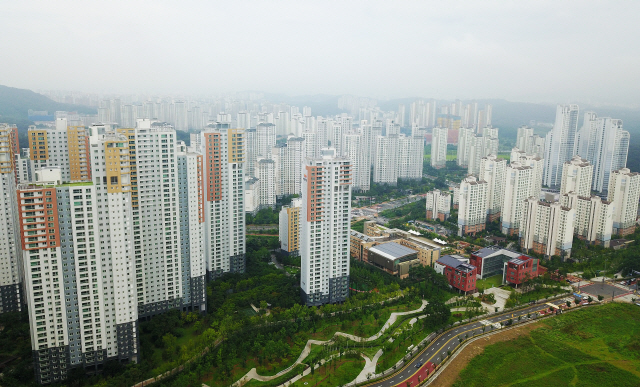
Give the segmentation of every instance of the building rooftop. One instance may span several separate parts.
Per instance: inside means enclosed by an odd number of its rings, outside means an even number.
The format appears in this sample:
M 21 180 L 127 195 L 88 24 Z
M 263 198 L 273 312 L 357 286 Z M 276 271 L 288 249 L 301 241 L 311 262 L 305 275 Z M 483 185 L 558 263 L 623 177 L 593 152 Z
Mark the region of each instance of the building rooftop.
M 446 255 L 439 258 L 436 262 L 453 268 L 467 272 L 473 271 L 476 267 L 466 262 L 461 260 L 465 258 L 458 255 Z
M 357 231 L 353 230 L 351 230 L 350 233 L 350 235 L 355 237 L 366 242 L 373 242 L 374 240 L 373 238 Z
M 381 244 L 371 248 L 369 251 L 374 252 L 388 259 L 393 260 L 398 259 L 411 254 L 417 254 L 417 251 L 414 250 L 394 242 L 389 242 L 387 243 Z
M 485 258 L 499 253 L 508 256 L 515 258 L 522 256 L 523 254 L 515 251 L 498 246 L 489 246 L 472 253 L 472 254 L 481 258 Z

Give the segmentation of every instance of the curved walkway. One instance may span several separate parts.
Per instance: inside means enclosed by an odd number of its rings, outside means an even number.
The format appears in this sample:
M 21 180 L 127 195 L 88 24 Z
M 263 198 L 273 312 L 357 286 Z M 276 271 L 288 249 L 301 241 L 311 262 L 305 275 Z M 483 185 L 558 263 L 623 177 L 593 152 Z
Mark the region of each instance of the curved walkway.
M 317 345 L 330 344 L 334 342 L 333 337 L 338 336 L 342 336 L 357 342 L 366 342 L 375 340 L 379 337 L 396 322 L 397 318 L 400 316 L 416 313 L 423 311 L 428 302 L 423 299 L 421 307 L 415 310 L 406 312 L 393 312 L 385 324 L 378 333 L 368 338 L 364 338 L 357 336 L 341 332 L 335 332 L 332 339 L 324 341 L 314 340 L 308 340 L 304 348 L 296 361 L 290 366 L 272 376 L 262 376 L 258 374 L 256 368 L 252 368 L 249 372 L 232 385 L 235 386 L 242 386 L 247 383 L 252 379 L 258 380 L 263 382 L 272 380 L 289 372 L 296 366 L 302 363 L 304 359 L 308 356 L 311 350 L 311 345 Z M 378 358 L 382 355 L 382 350 L 379 350 L 371 361 L 368 357 L 362 355 L 365 359 L 366 364 L 358 379 L 363 373 L 366 381 L 366 375 L 365 371 L 370 372 L 371 368 L 375 369 Z

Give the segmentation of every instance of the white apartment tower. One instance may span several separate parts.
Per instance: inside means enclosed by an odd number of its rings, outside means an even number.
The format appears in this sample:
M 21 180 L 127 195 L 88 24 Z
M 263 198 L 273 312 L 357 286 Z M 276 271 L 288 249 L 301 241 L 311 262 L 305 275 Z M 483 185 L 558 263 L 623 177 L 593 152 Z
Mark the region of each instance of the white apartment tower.
M 640 174 L 636 172 L 632 172 L 627 168 L 623 168 L 612 173 L 609 180 L 608 195 L 608 201 L 612 202 L 614 206 L 613 223 L 613 233 L 623 236 L 633 233 L 635 229 L 638 209 L 638 203 L 640 196 Z
M 579 110 L 578 105 L 559 105 L 557 108 L 555 122 L 553 128 L 545 137 L 545 153 L 544 160 L 545 164 L 543 180 L 543 184 L 550 187 L 558 186 L 561 182 L 562 166 L 566 161 L 570 161 L 574 154 L 574 150 L 578 121 Z
M 605 117 L 599 119 L 594 112 L 587 112 L 584 117 L 583 125 L 578 133 L 576 141 L 576 153 L 590 162 L 593 166 L 593 175 L 592 190 L 599 192 L 607 191 L 610 176 L 613 171 L 626 167 L 630 136 L 628 131 L 623 130 L 623 124 L 622 120 Z
M 429 191 L 426 195 L 426 218 L 432 220 L 439 219 L 440 221 L 444 221 L 450 216 L 451 204 L 451 194 L 436 189 L 435 190 Z
M 256 136 L 257 140 L 256 145 L 256 157 L 261 158 L 271 158 L 272 149 L 276 144 L 276 127 L 274 124 L 266 123 L 259 123 L 256 128 Z
M 139 118 L 135 132 L 138 209 L 134 215 L 134 221 L 139 221 L 142 236 L 140 240 L 140 252 L 136 256 L 143 256 L 136 263 L 142 264 L 141 279 L 137 284 L 138 296 L 138 312 L 141 317 L 150 316 L 171 309 L 180 307 L 182 303 L 182 280 L 180 272 L 181 257 L 180 242 L 178 175 L 177 174 L 177 139 L 175 129 L 163 123 L 152 123 L 148 120 Z
M 276 203 L 276 194 L 277 190 L 276 177 L 276 163 L 273 159 L 264 158 L 258 160 L 257 166 L 258 176 L 258 180 L 260 181 L 259 194 L 260 209 L 268 208 L 275 209 Z
M 509 235 L 518 235 L 521 226 L 524 206 L 526 199 L 532 196 L 539 197 L 539 191 L 537 196 L 531 194 L 531 181 L 533 177 L 534 170 L 530 167 L 524 165 L 517 161 L 512 161 L 506 170 L 504 184 L 504 198 L 501 216 L 501 228 L 503 233 Z
M 498 128 L 485 128 L 486 130 L 480 135 L 471 136 L 469 139 L 468 148 L 468 174 L 473 175 L 478 175 L 480 172 L 480 163 L 482 158 L 491 155 L 497 155 L 498 151 Z
M 313 130 L 306 130 L 302 132 L 301 137 L 304 138 L 305 148 L 305 153 L 304 158 L 314 158 L 319 156 L 321 147 L 319 141 L 317 132 Z
M 377 136 L 376 143 L 376 158 L 373 170 L 373 181 L 376 183 L 393 185 L 397 185 L 398 172 L 398 168 L 397 164 L 398 160 L 398 136 L 393 136 L 389 137 L 385 136 Z
M 484 180 L 487 184 L 487 194 L 486 198 L 487 202 L 487 220 L 491 222 L 499 220 L 505 193 L 504 190 L 505 174 L 507 166 L 507 162 L 503 159 L 499 159 L 494 155 L 490 155 L 482 158 L 480 163 L 479 180 Z
M 446 166 L 447 146 L 448 128 L 438 127 L 434 127 L 432 132 L 431 151 L 431 166 L 434 168 L 442 168 Z
M 563 163 L 560 194 L 566 194 L 570 192 L 574 192 L 583 197 L 591 197 L 591 191 L 593 171 L 593 166 L 586 160 L 577 155 L 572 157 L 570 161 Z
M 276 181 L 276 195 L 279 197 L 286 195 L 301 194 L 302 176 L 302 163 L 305 153 L 305 138 L 290 136 L 287 140 L 286 144 L 277 146 L 273 149 L 274 160 L 276 161 L 276 169 L 275 173 Z
M 398 178 L 403 179 L 419 180 L 422 179 L 424 152 L 423 139 L 418 137 L 408 137 L 400 134 L 398 146 Z
M 552 202 L 542 201 L 532 197 L 525 200 L 523 212 L 523 219 L 520 231 L 520 239 L 521 247 L 526 251 L 531 250 L 546 257 L 550 257 L 556 255 L 566 259 L 570 257 L 572 245 L 574 229 L 575 209 L 564 206 L 559 202 Z
M 486 224 L 488 184 L 484 180 L 479 180 L 474 176 L 469 176 L 460 183 L 458 219 L 458 235 L 461 236 L 468 234 L 475 234 L 486 229 Z
M 300 213 L 301 233 L 300 251 L 301 259 L 301 295 L 305 304 L 311 306 L 345 301 L 348 296 L 349 278 L 351 191 L 351 174 L 350 161 L 345 158 L 337 157 L 333 148 L 324 148 L 320 158 L 305 160 L 304 174 L 304 188 L 302 192 L 302 205 Z
M 526 197 L 527 198 L 531 196 L 538 198 L 541 196 L 544 161 L 536 155 L 528 155 L 523 152 L 518 151 L 518 148 L 514 148 L 511 153 L 511 163 L 518 163 L 522 166 L 528 166 L 532 169 L 529 192 Z
M 243 170 L 244 164 L 244 130 L 232 128 L 226 122 L 208 125 L 203 132 L 205 178 L 205 253 L 208 277 L 216 277 L 225 272 L 244 272 L 246 247 L 245 235 L 244 190 Z
M 189 311 L 197 311 L 204 312 L 206 308 L 206 275 L 205 252 L 205 227 L 204 190 L 204 167 L 202 154 L 194 152 L 189 148 L 179 150 L 177 155 L 178 163 L 178 181 L 180 216 L 180 237 L 182 284 L 183 301 L 182 306 Z
M 134 252 L 141 250 L 141 243 L 134 242 L 143 238 L 140 225 L 134 219 L 134 210 L 137 218 L 139 209 L 134 208 L 133 189 L 135 183 L 132 179 L 132 157 L 128 136 L 112 132 L 90 136 L 90 147 L 94 183 L 91 187 L 80 184 L 72 189 L 66 188 L 72 196 L 67 200 L 58 200 L 58 210 L 60 217 L 60 224 L 64 224 L 64 209 L 72 210 L 75 219 L 81 206 L 85 212 L 93 206 L 98 216 L 92 219 L 97 222 L 96 238 L 98 242 L 100 262 L 103 290 L 105 320 L 107 335 L 111 333 L 114 338 L 107 342 L 107 357 L 117 356 L 119 360 L 138 361 L 139 342 L 137 323 L 140 305 L 144 303 L 144 297 L 139 295 L 141 282 L 136 282 L 145 269 L 142 254 Z M 78 248 L 82 250 L 83 246 L 91 248 L 94 233 L 90 218 L 86 220 L 88 230 L 81 229 L 80 225 L 76 225 Z M 63 255 L 65 251 L 65 233 L 62 231 Z M 61 188 L 57 188 L 58 196 L 62 193 Z M 85 240 L 89 242 L 88 246 L 84 245 Z M 81 259 L 78 266 L 83 267 Z
M 467 128 L 461 127 L 459 130 L 456 162 L 458 166 L 468 167 L 469 162 L 471 139 L 474 135 L 474 128 Z
M 245 168 L 245 175 L 251 177 L 256 177 L 257 175 L 256 167 L 258 155 L 257 144 L 257 129 L 254 128 L 250 129 L 245 129 Z

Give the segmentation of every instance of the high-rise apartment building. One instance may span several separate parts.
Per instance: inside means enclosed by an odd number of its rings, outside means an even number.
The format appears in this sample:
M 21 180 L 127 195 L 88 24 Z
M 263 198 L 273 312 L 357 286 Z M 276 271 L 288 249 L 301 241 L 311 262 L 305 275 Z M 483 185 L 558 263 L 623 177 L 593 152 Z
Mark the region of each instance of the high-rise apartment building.
M 446 166 L 447 146 L 448 128 L 444 127 L 434 127 L 432 132 L 431 151 L 431 166 L 434 168 L 442 168 Z
M 594 112 L 588 112 L 584 114 L 583 127 L 578 131 L 576 142 L 576 153 L 590 162 L 593 166 L 593 175 L 592 190 L 599 192 L 607 191 L 610 176 L 613 171 L 626 167 L 630 136 L 628 131 L 623 130 L 623 124 L 622 120 L 605 117 L 598 118 Z
M 304 187 L 302 193 L 302 205 L 300 213 L 301 233 L 300 251 L 301 259 L 301 295 L 306 305 L 318 305 L 345 301 L 348 295 L 349 278 L 351 191 L 351 168 L 349 159 L 336 156 L 335 149 L 326 148 L 321 151 L 321 158 L 305 159 L 304 176 Z
M 514 148 L 511 153 L 511 163 L 518 163 L 522 166 L 527 166 L 532 168 L 529 192 L 526 197 L 527 198 L 531 196 L 538 198 L 541 196 L 542 182 L 544 163 L 542 159 L 534 155 L 528 155 L 524 152 L 520 152 L 518 148 Z
M 205 245 L 204 172 L 203 155 L 183 146 L 177 153 L 178 167 L 178 182 L 180 217 L 180 237 L 183 309 L 204 312 L 206 308 L 206 278 Z
M 426 195 L 426 218 L 432 220 L 439 219 L 440 221 L 444 221 L 450 216 L 451 204 L 451 194 L 436 189 L 435 190 L 429 191 Z
M 559 105 L 557 108 L 555 122 L 553 128 L 545 137 L 545 153 L 544 160 L 545 164 L 543 180 L 543 184 L 550 187 L 554 187 L 561 184 L 562 166 L 566 161 L 570 161 L 574 154 L 574 150 L 578 121 L 579 110 L 578 105 Z
M 30 127 L 28 133 L 30 156 L 36 169 L 47 167 L 60 167 L 63 181 L 71 182 L 91 180 L 91 171 L 89 159 L 89 132 L 82 126 L 67 126 L 67 118 L 61 118 L 56 120 L 56 126 L 52 128 L 40 128 Z
M 289 205 L 283 206 L 279 214 L 279 235 L 281 250 L 291 255 L 298 255 L 300 246 L 300 211 L 302 204 L 302 199 L 298 198 L 294 198 Z
M 460 183 L 458 219 L 458 236 L 469 234 L 473 235 L 486 229 L 486 224 L 488 184 L 484 180 L 479 180 L 474 176 L 469 176 Z
M 0 202 L 0 243 L 1 247 L 0 252 L 0 313 L 15 311 L 21 311 L 24 302 L 22 284 L 23 278 L 20 239 L 20 232 L 18 228 L 18 205 L 16 196 L 15 159 L 13 141 L 13 127 L 0 123 L 0 195 L 4 198 Z
M 257 176 L 260 182 L 259 193 L 260 209 L 267 208 L 275 209 L 276 203 L 276 194 L 277 190 L 276 175 L 276 163 L 273 159 L 263 158 L 258 160 L 257 167 Z
M 523 212 L 523 219 L 520 230 L 520 244 L 525 251 L 531 250 L 546 257 L 550 257 L 555 255 L 566 259 L 570 257 L 572 245 L 574 229 L 575 209 L 567 207 L 558 202 L 552 202 L 542 201 L 532 197 L 525 200 Z
M 531 181 L 533 177 L 534 170 L 530 167 L 524 165 L 517 161 L 512 161 L 506 169 L 504 184 L 504 198 L 501 216 L 501 228 L 503 233 L 509 235 L 518 235 L 522 222 L 523 210 L 526 199 L 532 196 L 531 191 Z M 539 194 L 534 197 L 539 198 Z
M 609 180 L 608 195 L 607 200 L 613 203 L 614 208 L 613 219 L 613 233 L 623 236 L 634 232 L 636 225 L 638 206 L 638 202 L 640 198 L 640 174 L 636 172 L 631 172 L 627 167 L 622 169 L 612 172 Z
M 421 138 L 400 135 L 398 139 L 398 178 L 403 179 L 418 180 L 422 179 L 424 155 L 424 140 Z
M 226 123 L 209 124 L 202 133 L 203 139 L 205 171 L 204 177 L 205 183 L 205 256 L 207 260 L 207 274 L 212 278 L 226 272 L 244 272 L 246 246 L 245 235 L 244 194 L 244 130 L 232 128 Z
M 261 158 L 272 158 L 272 149 L 276 144 L 276 127 L 274 124 L 266 123 L 259 123 L 256 128 L 256 136 L 257 140 L 256 145 L 256 157 Z
M 287 195 L 300 195 L 302 183 L 302 161 L 305 154 L 305 139 L 301 137 L 290 136 L 287 140 L 286 144 L 280 145 L 273 148 L 273 158 L 276 162 L 275 167 L 276 196 L 280 197 Z
M 138 278 L 142 280 L 137 282 L 139 315 L 143 318 L 181 306 L 182 298 L 181 292 L 182 288 L 180 271 L 181 255 L 180 249 L 179 198 L 177 168 L 177 138 L 175 130 L 170 126 L 163 123 L 154 123 L 146 119 L 139 119 L 135 131 L 137 192 L 138 208 L 136 217 L 139 221 L 142 236 L 137 255 L 142 257 L 138 260 L 143 268 Z
M 498 149 L 498 128 L 485 128 L 486 130 L 481 134 L 477 134 L 473 136 L 469 137 L 468 148 L 468 174 L 477 176 L 480 172 L 480 163 L 482 158 L 491 155 L 497 155 Z
M 487 211 L 487 220 L 491 222 L 499 220 L 505 193 L 504 191 L 505 175 L 507 164 L 505 159 L 499 159 L 494 155 L 489 155 L 481 159 L 479 171 L 479 180 L 485 181 L 487 184 L 487 193 L 486 197 L 487 203 L 486 207 Z
M 591 190 L 593 171 L 593 166 L 586 160 L 577 155 L 572 157 L 570 161 L 563 163 L 560 194 L 566 194 L 570 192 L 574 192 L 580 196 L 585 197 L 591 197 Z
M 314 158 L 319 156 L 321 147 L 319 141 L 317 132 L 313 130 L 306 130 L 302 132 L 301 137 L 304 138 L 305 148 L 305 153 L 304 158 L 310 157 Z
M 393 136 L 389 137 L 385 136 L 377 136 L 376 143 L 376 158 L 373 170 L 373 182 L 383 184 L 396 185 L 398 176 L 398 168 L 397 164 L 398 160 L 398 136 Z
M 474 128 L 470 128 L 460 127 L 458 134 L 458 140 L 456 162 L 458 166 L 468 167 L 469 161 L 470 152 L 471 138 L 475 136 Z

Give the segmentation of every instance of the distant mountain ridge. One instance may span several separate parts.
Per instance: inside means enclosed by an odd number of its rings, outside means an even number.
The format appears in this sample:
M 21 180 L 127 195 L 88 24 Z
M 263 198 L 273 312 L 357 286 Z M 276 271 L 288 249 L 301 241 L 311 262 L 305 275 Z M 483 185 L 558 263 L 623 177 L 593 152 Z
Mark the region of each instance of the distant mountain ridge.
M 0 122 L 19 123 L 23 123 L 28 120 L 28 110 L 31 109 L 41 111 L 48 111 L 50 115 L 57 111 L 76 111 L 80 113 L 91 114 L 95 114 L 97 109 L 81 105 L 61 103 L 56 102 L 45 96 L 26 89 L 21 89 L 0 85 Z

